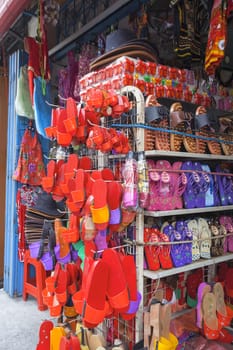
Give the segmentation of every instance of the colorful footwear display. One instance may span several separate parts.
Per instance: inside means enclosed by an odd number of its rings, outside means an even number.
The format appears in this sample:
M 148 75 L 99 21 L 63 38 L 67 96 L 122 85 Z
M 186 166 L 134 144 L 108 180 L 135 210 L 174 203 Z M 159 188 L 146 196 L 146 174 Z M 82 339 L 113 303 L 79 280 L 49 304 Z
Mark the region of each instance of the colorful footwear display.
M 194 83 L 186 87 L 187 69 L 174 70 L 156 63 L 153 69 L 161 75 L 159 79 L 149 81 L 148 62 L 119 58 L 108 71 L 108 75 L 116 76 L 113 86 L 106 84 L 107 70 L 97 71 L 80 83 L 85 85 L 80 103 L 69 97 L 63 101 L 63 105 L 52 112 L 51 127 L 46 126 L 46 134 L 52 143 L 52 149 L 47 160 L 47 174 L 42 179 L 42 187 L 58 205 L 65 203 L 58 217 L 46 218 L 41 235 L 40 218 L 35 218 L 36 223 L 32 230 L 41 236 L 41 241 L 29 242 L 30 254 L 42 262 L 47 274 L 42 292 L 43 302 L 48 306 L 50 317 L 68 318 L 77 318 L 82 325 L 75 328 L 83 336 L 83 326 L 89 338 L 95 339 L 95 330 L 104 322 L 103 331 L 112 327 L 113 338 L 111 344 L 98 344 L 97 350 L 103 345 L 116 349 L 114 340 L 124 336 L 128 341 L 130 349 L 134 347 L 135 338 L 144 334 L 147 350 L 166 349 L 176 349 L 179 342 L 170 326 L 171 313 L 188 308 L 196 310 L 196 325 L 207 340 L 233 341 L 225 329 L 230 324 L 233 317 L 232 305 L 233 284 L 229 276 L 233 249 L 233 217 L 229 210 L 233 204 L 233 185 L 229 142 L 232 131 L 230 117 L 221 117 L 219 134 L 217 124 L 210 117 L 208 108 L 182 104 L 182 95 L 190 102 L 195 101 L 206 106 L 210 101 L 210 86 L 205 97 L 198 96 L 200 87 Z M 60 349 L 83 349 L 95 347 L 95 341 L 80 341 L 79 334 L 68 333 L 61 336 Z M 129 85 L 122 96 L 119 84 L 119 75 L 126 77 L 134 73 L 134 83 L 144 90 Z M 166 97 L 171 97 L 172 101 L 166 102 L 170 109 L 159 104 L 153 92 L 147 97 L 149 88 Z M 227 271 L 224 276 L 214 275 L 214 266 L 225 260 L 226 253 Z M 32 221 L 31 213 L 26 210 L 25 220 Z M 44 231 L 46 225 L 52 228 L 45 238 Z M 161 287 L 162 297 L 157 301 L 155 297 Z M 137 322 L 143 318 L 145 326 Z M 176 81 L 178 77 L 183 80 L 181 84 Z M 31 236 L 30 227 L 25 234 Z M 97 84 L 100 75 L 103 83 Z M 126 65 L 127 60 L 131 61 L 131 66 Z M 94 87 L 88 86 L 91 79 Z M 182 157 L 182 152 L 190 153 Z M 151 301 L 148 307 L 146 299 Z

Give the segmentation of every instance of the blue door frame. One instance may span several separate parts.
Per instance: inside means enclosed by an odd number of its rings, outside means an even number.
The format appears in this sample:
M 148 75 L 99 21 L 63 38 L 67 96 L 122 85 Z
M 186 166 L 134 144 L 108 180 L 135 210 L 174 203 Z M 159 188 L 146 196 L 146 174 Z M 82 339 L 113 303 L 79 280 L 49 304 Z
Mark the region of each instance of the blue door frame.
M 16 166 L 19 152 L 20 144 L 23 132 L 23 127 L 21 119 L 16 115 L 15 108 L 15 100 L 17 88 L 17 79 L 20 67 L 24 64 L 26 56 L 24 52 L 20 51 L 17 51 L 9 57 L 9 86 L 8 109 L 8 119 L 7 142 L 7 153 L 6 176 L 6 192 L 5 215 L 5 234 L 4 257 L 4 290 L 11 296 L 18 296 L 22 294 L 23 282 L 23 263 L 19 262 L 18 257 L 18 231 L 16 205 L 16 196 L 19 185 L 16 181 L 12 180 L 12 176 Z

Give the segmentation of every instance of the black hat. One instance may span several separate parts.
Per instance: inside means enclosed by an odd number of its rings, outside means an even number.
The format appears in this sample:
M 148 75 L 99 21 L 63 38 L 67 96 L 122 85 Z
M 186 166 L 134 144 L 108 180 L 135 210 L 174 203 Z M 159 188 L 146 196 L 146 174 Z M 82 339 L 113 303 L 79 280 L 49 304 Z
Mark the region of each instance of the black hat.
M 146 39 L 137 39 L 134 34 L 129 30 L 124 29 L 120 29 L 109 34 L 106 39 L 106 49 L 104 54 L 100 56 L 93 60 L 90 64 L 90 71 L 96 70 L 102 68 L 111 63 L 122 56 L 126 56 L 135 58 L 139 58 L 143 60 L 148 61 L 157 62 L 159 57 L 157 49 Z

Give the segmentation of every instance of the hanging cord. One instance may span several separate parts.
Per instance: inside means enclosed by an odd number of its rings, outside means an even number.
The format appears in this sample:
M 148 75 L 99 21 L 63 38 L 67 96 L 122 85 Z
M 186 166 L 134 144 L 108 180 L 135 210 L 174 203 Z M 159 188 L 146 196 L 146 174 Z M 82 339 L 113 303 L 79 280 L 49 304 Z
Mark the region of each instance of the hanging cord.
M 38 17 L 37 32 L 37 36 L 39 43 L 39 56 L 40 66 L 40 70 L 42 81 L 41 80 L 42 88 L 42 92 L 44 96 L 46 95 L 46 91 L 45 72 L 47 64 L 47 60 L 44 50 L 45 52 L 45 44 L 46 40 L 45 36 L 44 19 L 43 0 L 39 0 L 38 3 Z
M 162 128 L 156 127 L 154 127 L 138 123 L 134 124 L 112 124 L 111 127 L 114 128 L 141 128 L 154 131 L 158 131 L 170 133 L 174 134 L 188 137 L 196 139 L 202 139 L 200 140 L 219 142 L 217 143 L 232 144 L 233 146 L 233 141 L 230 141 L 222 140 L 218 138 L 201 136 L 187 133 L 175 130 Z

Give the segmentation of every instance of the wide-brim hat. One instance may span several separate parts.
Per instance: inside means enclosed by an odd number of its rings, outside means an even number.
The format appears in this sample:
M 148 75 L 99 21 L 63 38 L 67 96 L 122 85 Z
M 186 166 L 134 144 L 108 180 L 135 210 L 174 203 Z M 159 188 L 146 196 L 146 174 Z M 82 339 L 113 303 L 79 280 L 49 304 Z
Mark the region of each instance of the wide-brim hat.
M 116 34 L 112 37 L 111 44 L 108 44 L 106 52 L 102 55 L 93 60 L 90 64 L 90 71 L 101 69 L 114 61 L 120 57 L 125 56 L 135 58 L 139 58 L 146 61 L 158 62 L 158 50 L 146 39 L 138 39 L 128 34 L 128 30 L 126 36 L 127 40 L 125 41 L 122 40 L 123 35 L 122 30 L 120 31 L 118 30 L 111 35 Z M 130 37 L 130 40 L 127 39 Z
M 40 194 L 39 192 L 36 202 L 37 203 L 33 206 L 28 208 L 30 211 L 41 215 L 41 216 L 48 217 L 60 217 L 64 216 L 65 210 L 65 202 L 63 201 L 57 202 L 53 199 L 51 194 L 44 191 L 43 190 Z

